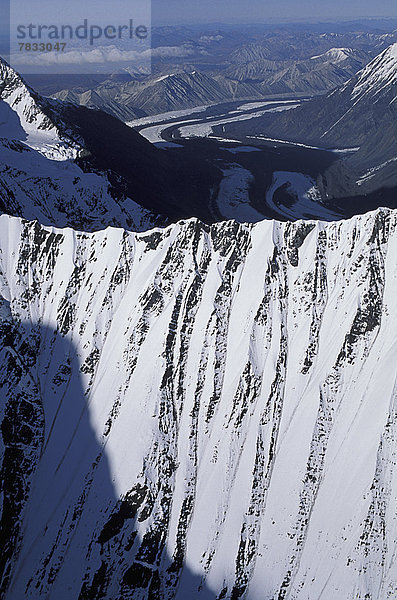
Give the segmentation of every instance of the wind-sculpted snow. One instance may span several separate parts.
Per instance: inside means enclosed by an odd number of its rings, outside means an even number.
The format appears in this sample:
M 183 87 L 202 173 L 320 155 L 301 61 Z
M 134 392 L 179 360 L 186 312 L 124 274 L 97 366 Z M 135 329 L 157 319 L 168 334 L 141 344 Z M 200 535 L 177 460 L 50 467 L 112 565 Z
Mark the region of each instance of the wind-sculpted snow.
M 7 216 L 0 217 L 0 306 L 3 512 L 0 528 L 3 598 L 63 600 L 236 599 L 259 600 L 391 600 L 397 593 L 395 541 L 397 537 L 396 421 L 397 307 L 397 212 L 382 210 L 349 221 L 240 224 L 231 221 L 208 227 L 195 220 L 138 235 L 114 228 L 92 234 L 48 228 Z

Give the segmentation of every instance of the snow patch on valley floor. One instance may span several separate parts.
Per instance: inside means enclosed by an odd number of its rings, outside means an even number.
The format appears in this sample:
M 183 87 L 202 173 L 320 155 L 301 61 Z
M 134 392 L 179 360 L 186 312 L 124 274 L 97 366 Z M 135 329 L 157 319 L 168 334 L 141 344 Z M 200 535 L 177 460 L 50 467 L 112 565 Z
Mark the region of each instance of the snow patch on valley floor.
M 297 103 L 296 102 L 295 100 L 286 100 L 282 101 L 274 101 L 256 102 L 248 103 L 241 105 L 237 108 L 237 111 L 256 110 L 254 109 L 264 108 L 262 107 L 278 104 L 276 105 L 284 104 L 284 105 Z
M 165 142 L 162 136 L 162 132 L 166 129 L 172 125 L 179 126 L 177 125 L 182 125 L 186 123 L 194 123 L 196 119 L 192 119 L 194 120 L 182 121 L 175 123 L 168 123 L 157 125 L 143 129 L 139 133 L 145 138 L 152 143 Z
M 247 136 L 247 138 L 260 141 L 272 142 L 285 145 L 292 146 L 300 147 L 308 149 L 311 149 L 343 154 L 346 153 L 350 153 L 358 151 L 361 147 L 339 148 L 327 148 L 309 145 L 302 143 L 286 140 L 268 137 L 262 136 Z
M 270 112 L 280 112 L 286 110 L 290 110 L 299 106 L 299 103 L 296 104 L 274 108 L 269 108 L 248 113 L 245 114 L 241 112 L 239 115 L 232 117 L 227 115 L 223 118 L 207 123 L 200 123 L 193 125 L 181 127 L 179 130 L 181 136 L 185 138 L 200 137 L 208 137 L 212 135 L 214 127 L 231 123 L 254 119 L 262 116 Z
M 234 139 L 230 138 L 226 138 L 215 136 L 211 136 L 211 139 L 216 140 L 222 142 L 240 144 L 242 144 L 243 143 L 239 140 Z
M 196 113 L 205 112 L 211 105 L 202 106 L 192 109 L 163 113 L 149 117 L 145 117 L 127 122 L 127 125 L 134 128 L 142 127 L 139 132 L 144 137 L 152 143 L 156 143 L 164 141 L 162 135 L 163 131 L 172 126 L 180 126 L 179 131 L 182 138 L 209 137 L 213 135 L 213 128 L 217 126 L 235 122 L 257 118 L 267 113 L 281 112 L 286 110 L 290 110 L 299 106 L 301 101 L 291 100 L 285 100 L 283 101 L 272 101 L 254 102 L 240 105 L 237 109 L 217 116 L 213 115 L 191 118 Z M 187 116 L 188 120 L 174 121 L 172 120 L 182 118 Z M 201 123 L 196 121 L 202 119 Z
M 256 210 L 250 205 L 249 188 L 253 180 L 253 175 L 247 170 L 243 168 L 238 164 L 232 163 L 228 169 L 222 169 L 224 177 L 220 185 L 217 200 L 217 207 L 222 217 L 226 220 L 233 219 L 241 223 L 247 222 L 254 223 L 264 220 L 264 216 Z
M 388 165 L 392 163 L 397 161 L 397 157 L 393 157 L 395 158 L 390 159 L 379 165 L 370 169 L 363 174 L 356 182 L 358 186 L 362 185 L 373 178 L 377 173 L 379 171 L 384 168 Z
M 311 149 L 321 150 L 322 148 L 301 143 L 285 140 L 274 138 L 263 136 L 247 136 L 247 138 L 257 140 L 259 141 L 272 142 L 285 145 L 301 147 Z
M 269 113 L 273 113 L 282 112 L 294 109 L 301 105 L 299 104 L 301 103 L 297 103 L 293 104 L 285 106 L 280 106 L 273 108 L 270 109 L 265 112 Z
M 342 148 L 340 149 L 336 148 L 328 150 L 329 151 L 335 153 L 343 153 L 341 154 L 347 153 L 351 153 L 356 152 L 361 148 L 359 147 L 354 147 L 350 148 Z
M 273 210 L 289 219 L 295 220 L 303 218 L 310 218 L 331 221 L 339 218 L 339 215 L 322 205 L 320 193 L 313 179 L 307 175 L 294 172 L 277 171 L 273 173 L 273 181 L 266 194 L 266 204 Z M 278 203 L 274 198 L 276 191 L 283 187 L 294 199 L 290 205 Z

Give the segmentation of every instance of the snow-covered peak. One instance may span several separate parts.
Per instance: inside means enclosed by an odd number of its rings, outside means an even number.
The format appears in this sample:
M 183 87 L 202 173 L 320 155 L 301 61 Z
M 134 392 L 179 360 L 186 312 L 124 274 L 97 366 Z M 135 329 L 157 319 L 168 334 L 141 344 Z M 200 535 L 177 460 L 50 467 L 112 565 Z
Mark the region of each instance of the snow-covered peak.
M 63 137 L 44 109 L 45 103 L 4 60 L 0 58 L 0 137 L 9 140 L 17 140 L 36 150 L 48 158 L 55 160 L 64 160 L 76 158 L 79 149 L 77 145 Z
M 21 80 L 20 76 L 16 73 L 4 59 L 0 55 L 0 84 L 2 88 L 2 95 L 4 92 L 4 86 L 10 85 L 17 82 Z
M 352 98 L 355 99 L 370 93 L 377 95 L 384 90 L 389 90 L 391 86 L 396 84 L 397 80 L 397 43 L 394 43 L 381 53 L 364 68 L 358 75 L 358 80 L 352 91 Z
M 388 48 L 389 53 L 393 58 L 397 60 L 397 42 L 393 44 Z
M 320 58 L 324 59 L 328 59 L 334 62 L 339 62 L 347 60 L 349 58 L 354 58 L 355 52 L 352 48 L 339 48 L 335 47 L 322 54 L 311 57 L 311 60 L 320 59 Z
M 37 219 L 40 223 L 61 226 L 79 227 L 89 231 L 112 225 L 134 229 L 138 231 L 147 229 L 157 222 L 155 216 L 132 198 L 133 194 L 126 196 L 125 189 L 127 184 L 122 174 L 110 181 L 107 173 L 97 168 L 95 162 L 104 138 L 113 151 L 119 140 L 116 133 L 112 140 L 104 132 L 107 119 L 99 115 L 91 122 L 85 113 L 81 114 L 79 108 L 53 100 L 43 98 L 28 86 L 18 74 L 4 61 L 0 59 L 0 199 L 2 211 L 29 219 Z M 131 150 L 138 154 L 142 146 L 139 135 L 133 134 L 131 138 Z M 93 130 L 99 131 L 97 145 L 92 142 Z M 86 162 L 79 162 L 84 153 Z

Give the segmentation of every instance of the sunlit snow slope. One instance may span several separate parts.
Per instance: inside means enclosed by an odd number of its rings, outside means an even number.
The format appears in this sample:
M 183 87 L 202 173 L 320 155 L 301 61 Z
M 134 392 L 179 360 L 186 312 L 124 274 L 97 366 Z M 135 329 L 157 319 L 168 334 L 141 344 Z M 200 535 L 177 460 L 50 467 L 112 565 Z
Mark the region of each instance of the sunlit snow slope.
M 384 600 L 397 598 L 396 366 L 397 362 L 397 212 L 382 210 L 347 221 L 329 224 L 264 222 L 247 226 L 230 222 L 207 227 L 194 220 L 142 235 L 111 229 L 93 234 L 54 230 L 6 216 L 0 217 L 1 369 L 3 512 L 0 531 L 3 598 L 7 600 L 45 598 L 49 600 L 125 599 Z
M 142 206 L 125 193 L 126 183 L 112 172 L 110 163 L 107 170 L 88 164 L 88 159 L 95 160 L 94 153 L 82 136 L 82 128 L 69 126 L 64 113 L 73 109 L 58 102 L 42 98 L 31 89 L 15 71 L 0 56 L 0 212 L 37 220 L 43 223 L 62 227 L 69 226 L 91 230 L 99 229 L 110 225 L 128 227 L 140 231 L 153 227 L 158 221 L 154 214 Z M 146 144 L 137 137 L 129 140 L 131 153 L 140 157 L 145 151 Z M 96 115 L 96 128 L 101 127 L 106 136 L 106 125 L 98 111 Z M 120 152 L 114 140 L 106 139 L 101 145 L 115 145 L 114 154 Z M 131 173 L 136 168 L 131 159 Z M 143 160 L 139 170 L 144 170 Z M 74 116 L 77 122 L 79 111 Z M 86 113 L 85 121 L 89 121 Z

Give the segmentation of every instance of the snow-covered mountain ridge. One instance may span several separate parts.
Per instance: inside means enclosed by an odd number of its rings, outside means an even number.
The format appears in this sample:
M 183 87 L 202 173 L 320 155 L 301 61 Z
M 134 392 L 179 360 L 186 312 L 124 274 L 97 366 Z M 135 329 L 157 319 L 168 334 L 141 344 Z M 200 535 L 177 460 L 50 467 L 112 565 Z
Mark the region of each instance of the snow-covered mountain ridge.
M 390 86 L 397 84 L 397 43 L 390 46 L 378 56 L 366 67 L 358 74 L 358 80 L 352 91 L 352 99 L 356 100 L 368 93 L 374 96 L 378 96 L 383 90 L 390 91 Z M 397 93 L 394 89 L 395 98 L 391 101 L 395 100 Z
M 10 66 L 0 58 L 0 207 L 3 212 L 30 219 L 38 218 L 42 223 L 63 226 L 71 225 L 91 230 L 110 225 L 132 227 L 136 230 L 151 228 L 156 222 L 155 216 L 130 198 L 117 193 L 109 180 L 109 173 L 92 168 L 82 169 L 77 162 L 89 154 L 81 136 L 60 117 L 63 107 L 62 103 L 45 99 L 36 94 Z
M 71 226 L 81 230 L 91 231 L 110 226 L 142 231 L 195 215 L 206 221 L 209 213 L 207 206 L 214 179 L 220 176 L 217 169 L 184 154 L 178 158 L 156 148 L 131 128 L 107 113 L 41 97 L 25 83 L 19 75 L 0 58 L 0 211 L 15 216 L 39 221 L 44 224 L 60 227 Z
M 346 221 L 281 223 L 266 221 L 251 226 L 227 222 L 208 227 L 193 219 L 140 235 L 113 228 L 91 234 L 49 228 L 6 216 L 0 217 L 1 369 L 3 512 L 0 524 L 2 590 L 5 600 L 45 598 L 49 600 L 125 599 L 330 600 L 390 600 L 397 595 L 397 566 L 395 560 L 397 482 L 395 475 L 397 432 L 396 410 L 397 318 L 397 212 L 382 210 Z
M 45 106 L 50 102 L 42 100 L 5 61 L 0 58 L 0 138 L 23 140 L 25 144 L 47 158 L 54 160 L 60 160 L 75 159 L 83 149 L 76 140 L 68 139 L 51 120 L 45 112 Z M 2 103 L 8 105 L 13 112 L 12 118 L 10 112 L 6 112 L 6 108 Z M 20 120 L 15 119 L 15 115 Z

